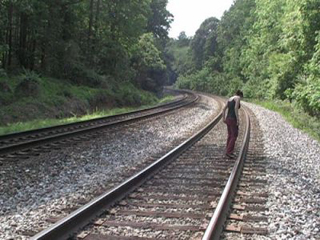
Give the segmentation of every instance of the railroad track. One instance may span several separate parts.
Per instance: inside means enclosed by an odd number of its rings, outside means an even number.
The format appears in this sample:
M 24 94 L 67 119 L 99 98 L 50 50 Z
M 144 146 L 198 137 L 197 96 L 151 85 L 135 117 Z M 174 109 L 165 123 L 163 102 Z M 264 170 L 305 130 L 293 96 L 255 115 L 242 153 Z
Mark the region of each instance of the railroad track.
M 262 134 L 259 124 L 253 113 L 249 109 L 248 111 L 251 117 L 254 131 L 252 131 L 250 143 L 243 172 L 240 179 L 237 187 L 235 196 L 231 204 L 231 208 L 225 226 L 221 239 L 226 240 L 240 239 L 243 234 L 246 234 L 246 239 L 257 239 L 257 235 L 268 235 L 268 222 L 267 215 L 264 213 L 269 210 L 266 205 L 268 198 L 267 181 L 268 179 L 266 173 L 266 162 L 264 154 Z
M 110 191 L 100 196 L 47 229 L 36 235 L 31 239 L 68 239 L 71 235 L 75 239 L 199 239 L 219 239 L 229 213 L 229 211 L 247 154 L 250 136 L 250 119 L 247 111 L 241 109 L 242 127 L 238 141 L 243 143 L 238 147 L 239 157 L 235 160 L 225 159 L 222 154 L 224 150 L 225 128 L 221 120 L 221 113 L 203 129 L 179 146 L 137 174 Z
M 157 116 L 192 104 L 197 101 L 198 96 L 190 92 L 182 91 L 175 91 L 183 94 L 183 96 L 177 100 L 169 103 L 146 109 L 144 109 L 128 113 L 94 119 L 90 120 L 51 127 L 16 133 L 0 136 L 0 163 L 4 161 L 10 161 L 23 159 L 32 156 L 38 155 L 43 152 L 48 152 L 54 149 L 59 149 L 67 144 L 71 144 L 92 138 L 96 134 L 103 132 L 107 128 L 114 127 L 136 121 Z

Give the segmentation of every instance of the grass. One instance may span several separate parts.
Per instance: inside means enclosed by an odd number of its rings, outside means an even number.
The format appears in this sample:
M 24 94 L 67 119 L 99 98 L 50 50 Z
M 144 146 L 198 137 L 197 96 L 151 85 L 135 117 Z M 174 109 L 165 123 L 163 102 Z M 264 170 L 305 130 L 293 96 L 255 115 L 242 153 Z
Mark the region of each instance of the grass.
M 264 107 L 268 109 L 279 113 L 294 127 L 303 131 L 308 134 L 316 140 L 320 142 L 320 121 L 317 117 L 312 117 L 300 109 L 296 107 L 291 103 L 287 101 L 273 100 L 250 100 L 248 101 Z
M 3 135 L 18 132 L 41 128 L 53 126 L 70 123 L 82 121 L 103 117 L 110 116 L 118 114 L 130 112 L 136 110 L 150 107 L 155 105 L 145 105 L 140 107 L 135 108 L 131 107 L 131 108 L 126 107 L 122 108 L 115 108 L 108 110 L 97 111 L 91 114 L 87 114 L 79 117 L 75 116 L 70 118 L 56 119 L 32 120 L 34 121 L 21 122 L 10 124 L 6 126 L 0 126 L 0 135 Z M 172 96 L 166 96 L 158 101 L 158 103 L 165 103 L 173 100 L 175 98 Z
M 141 106 L 158 104 L 159 100 L 154 93 L 144 91 L 136 87 L 133 83 L 124 81 L 120 82 L 111 81 L 104 87 L 97 86 L 93 87 L 75 84 L 70 81 L 63 79 L 57 79 L 38 75 L 33 72 L 26 72 L 25 74 L 5 76 L 0 76 L 0 90 L 0 134 L 27 130 L 81 120 L 71 118 L 76 115 L 80 116 L 86 113 L 91 113 L 95 110 L 112 109 L 110 113 L 105 112 L 93 114 L 98 116 L 105 115 L 113 115 L 112 111 L 121 112 L 127 112 L 126 108 L 137 108 Z M 118 107 L 122 110 L 113 110 Z

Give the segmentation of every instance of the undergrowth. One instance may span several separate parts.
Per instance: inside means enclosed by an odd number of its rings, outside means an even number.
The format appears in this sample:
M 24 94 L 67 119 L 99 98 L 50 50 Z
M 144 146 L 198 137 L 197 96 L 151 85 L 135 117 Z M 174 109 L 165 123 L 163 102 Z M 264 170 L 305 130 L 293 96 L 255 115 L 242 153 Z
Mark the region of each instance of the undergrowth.
M 126 112 L 143 107 L 155 105 L 165 100 L 161 100 L 153 93 L 142 90 L 136 87 L 132 82 L 126 81 L 116 81 L 102 77 L 104 83 L 94 86 L 78 85 L 69 80 L 45 77 L 29 71 L 16 76 L 0 75 L 0 135 L 61 124 L 117 114 Z
M 60 125 L 70 123 L 84 121 L 104 117 L 125 113 L 131 112 L 132 111 L 150 107 L 154 105 L 144 105 L 139 107 L 133 107 L 115 108 L 107 110 L 96 111 L 90 114 L 86 114 L 82 116 L 74 116 L 69 118 L 57 119 L 51 119 L 35 120 L 24 122 L 20 122 L 9 124 L 6 126 L 0 126 L 0 135 L 10 134 L 11 133 L 31 130 L 35 129 L 48 127 Z M 173 100 L 173 96 L 166 96 L 158 101 L 159 104 L 168 102 Z

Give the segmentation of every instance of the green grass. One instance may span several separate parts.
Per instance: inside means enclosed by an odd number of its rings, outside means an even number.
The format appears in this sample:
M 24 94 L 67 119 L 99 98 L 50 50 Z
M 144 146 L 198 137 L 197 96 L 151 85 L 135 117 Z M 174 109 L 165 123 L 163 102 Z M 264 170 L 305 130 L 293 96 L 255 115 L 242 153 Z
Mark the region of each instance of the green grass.
M 41 128 L 53 126 L 70 123 L 89 120 L 92 119 L 114 115 L 133 111 L 154 106 L 154 104 L 150 105 L 145 105 L 140 107 L 132 108 L 134 107 L 115 108 L 108 110 L 97 111 L 93 113 L 78 117 L 76 116 L 70 118 L 56 119 L 32 120 L 34 121 L 21 122 L 10 124 L 6 126 L 0 126 L 0 135 L 10 134 L 11 133 L 24 131 Z M 174 100 L 174 96 L 166 96 L 158 101 L 157 104 L 164 103 Z
M 306 113 L 302 110 L 296 107 L 291 103 L 287 101 L 273 100 L 262 100 L 264 101 L 258 100 L 253 100 L 251 99 L 247 101 L 249 101 L 264 107 L 270 110 L 280 113 L 292 126 L 305 132 L 311 136 L 316 140 L 320 142 L 320 121 L 317 117 L 312 117 Z
M 164 98 L 160 99 L 159 104 L 161 104 L 169 102 L 174 100 L 174 97 L 172 96 L 165 96 Z
M 36 73 L 26 71 L 26 73 L 12 76 L 0 76 L 0 86 L 4 86 L 4 90 L 0 88 L 0 124 L 1 134 L 16 131 L 20 131 L 64 123 L 74 120 L 66 120 L 64 118 L 69 118 L 75 115 L 79 116 L 88 113 L 92 113 L 93 111 L 118 108 L 137 108 L 140 106 L 157 104 L 159 100 L 154 93 L 143 91 L 129 81 L 116 82 L 110 80 L 106 86 L 102 87 L 99 85 L 93 87 L 75 84 L 65 79 L 57 79 L 49 77 L 37 75 Z M 23 81 L 32 81 L 32 86 L 31 91 L 24 85 L 20 86 Z M 6 130 L 8 125 L 13 126 L 13 130 Z M 64 119 L 65 120 L 52 120 L 50 119 Z
M 39 75 L 30 71 L 26 71 L 18 75 L 9 76 L 5 75 L 0 76 L 0 86 L 4 86 L 5 92 L 0 88 L 0 135 L 69 123 L 107 116 L 128 112 L 142 108 L 146 108 L 160 103 L 164 103 L 172 100 L 173 96 L 167 96 L 162 99 L 158 99 L 154 93 L 148 92 L 140 89 L 129 81 L 116 81 L 110 80 L 107 85 L 94 85 L 94 87 L 85 85 L 79 85 L 65 79 L 58 79 Z M 31 85 L 31 90 L 24 84 L 20 84 L 23 82 Z

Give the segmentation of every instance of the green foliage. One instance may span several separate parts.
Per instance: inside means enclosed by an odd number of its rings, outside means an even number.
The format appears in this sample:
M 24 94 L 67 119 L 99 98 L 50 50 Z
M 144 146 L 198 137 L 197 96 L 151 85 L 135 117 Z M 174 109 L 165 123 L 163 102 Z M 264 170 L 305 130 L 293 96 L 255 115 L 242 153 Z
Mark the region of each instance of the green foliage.
M 172 40 L 167 44 L 166 51 L 167 57 L 168 55 L 170 65 L 172 69 L 176 74 L 172 77 L 171 82 L 175 82 L 177 77 L 177 75 L 186 75 L 190 74 L 194 71 L 195 67 L 193 62 L 192 59 L 192 54 L 190 49 L 189 44 L 191 40 L 182 32 L 177 40 Z
M 216 24 L 207 19 L 200 27 L 189 46 L 177 44 L 179 39 L 172 43 L 170 50 L 173 56 L 173 67 L 179 75 L 177 83 L 179 87 L 211 92 L 223 95 L 230 95 L 237 89 L 243 89 L 245 97 L 265 99 L 287 99 L 311 115 L 320 118 L 320 27 L 320 16 L 319 12 L 320 6 L 320 0 L 280 0 L 276 1 L 270 0 L 237 0 Z M 192 58 L 190 64 L 186 59 L 179 56 L 179 52 L 188 52 L 192 51 Z M 214 46 L 213 51 L 208 51 L 209 46 Z M 184 64 L 179 62 L 180 58 L 184 59 Z M 183 67 L 189 69 L 182 71 Z
M 248 98 L 269 99 L 268 98 L 268 96 L 266 94 L 270 88 L 267 82 L 265 81 L 260 81 L 257 79 L 250 79 L 249 81 L 245 83 L 242 89 L 245 97 Z
M 136 78 L 136 82 L 145 90 L 154 91 L 158 91 L 160 86 L 164 85 L 163 83 L 166 81 L 165 76 L 166 65 L 164 63 L 161 57 L 161 53 L 160 52 L 155 45 L 155 41 L 153 35 L 150 33 L 141 36 L 140 40 L 134 47 L 133 62 L 132 64 L 134 68 L 138 73 Z
M 58 118 L 63 118 L 76 115 L 79 116 L 98 109 L 110 109 L 119 106 L 125 107 L 134 106 L 138 106 L 157 103 L 158 100 L 155 95 L 137 88 L 130 82 L 119 82 L 110 80 L 107 88 L 80 86 L 66 82 L 58 79 L 41 77 L 33 72 L 27 72 L 19 77 L 4 79 L 0 78 L 0 86 L 6 86 L 9 90 L 5 92 L 0 92 L 0 125 L 22 121 L 27 121 L 35 119 Z M 26 81 L 33 81 L 36 77 L 37 85 L 40 93 L 36 98 L 32 95 L 26 95 L 17 97 L 12 89 L 16 88 Z
M 306 82 L 297 84 L 291 96 L 292 98 L 296 100 L 298 105 L 302 107 L 304 110 L 312 115 L 317 117 L 320 118 L 320 78 L 316 79 L 316 80 L 309 83 Z
M 163 58 L 162 52 L 168 37 L 168 30 L 173 16 L 166 10 L 167 0 L 135 0 L 129 1 L 97 0 L 77 1 L 61 0 L 57 1 L 43 0 L 23 0 L 21 1 L 2 1 L 0 11 L 0 67 L 11 73 L 18 71 L 23 68 L 38 72 L 46 76 L 71 80 L 72 83 L 94 87 L 98 86 L 105 88 L 108 83 L 100 75 L 105 75 L 117 81 L 134 81 L 139 74 L 144 74 L 145 71 L 159 71 L 151 64 L 149 69 L 143 69 L 141 73 L 132 67 L 132 57 L 141 36 L 147 33 L 152 34 L 157 57 Z M 158 74 L 149 74 L 150 81 L 159 84 L 159 80 L 152 77 L 158 78 Z M 161 71 L 167 72 L 162 67 Z
M 6 71 L 4 69 L 0 68 L 0 78 L 4 78 L 8 77 Z
M 285 93 L 286 89 L 292 88 L 294 85 L 294 78 L 296 74 L 296 70 L 295 66 L 297 66 L 297 63 L 293 57 L 288 54 L 283 54 L 273 53 L 275 54 L 270 54 L 270 64 L 268 70 L 270 72 L 269 77 L 270 75 L 270 80 L 269 80 L 271 87 L 268 92 L 269 92 L 269 94 L 272 98 L 276 98 L 285 99 Z
M 153 97 L 155 96 L 151 97 L 151 103 L 148 95 L 142 94 L 144 101 L 145 105 L 141 106 L 138 108 L 126 107 L 120 108 L 116 108 L 104 110 L 97 110 L 92 113 L 88 113 L 82 116 L 73 116 L 68 118 L 58 119 L 52 119 L 50 118 L 42 120 L 34 120 L 25 122 L 21 122 L 10 124 L 7 126 L 0 126 L 0 135 L 29 130 L 40 128 L 53 126 L 70 123 L 88 120 L 103 117 L 119 114 L 130 112 L 139 109 L 146 108 L 151 106 L 158 101 Z M 159 104 L 164 102 L 174 100 L 170 97 L 166 98 L 160 99 Z
M 41 93 L 40 84 L 41 79 L 39 75 L 33 71 L 25 70 L 24 75 L 23 73 L 20 77 L 21 81 L 20 82 L 16 87 L 14 91 L 14 93 L 17 98 L 24 97 L 30 97 L 34 98 L 39 97 L 40 93 Z
M 97 74 L 94 70 L 85 68 L 83 65 L 75 65 L 65 73 L 64 77 L 67 79 L 71 80 L 71 82 L 78 85 L 82 85 L 92 87 L 105 87 L 106 83 L 101 75 Z
M 210 92 L 214 93 L 218 95 L 222 95 L 223 96 L 228 95 L 229 90 L 227 85 L 226 83 L 228 78 L 227 77 L 224 73 L 215 72 L 213 76 L 212 75 L 212 80 L 210 85 L 211 87 L 209 88 Z
M 305 66 L 305 74 L 309 74 L 307 76 L 301 77 L 299 83 L 295 87 L 290 95 L 292 99 L 296 100 L 297 104 L 310 114 L 319 118 L 320 118 L 320 31 L 317 31 L 316 44 L 314 47 L 315 50 L 313 55 L 309 62 Z
M 235 91 L 242 88 L 243 84 L 241 80 L 236 78 L 229 79 L 227 75 L 217 72 L 212 72 L 209 68 L 205 67 L 199 71 L 189 75 L 185 76 L 179 76 L 176 85 L 179 88 L 197 90 L 195 91 L 209 92 L 214 93 L 220 95 L 231 95 L 235 93 Z
M 135 52 L 135 56 L 137 59 L 137 64 L 139 68 L 146 69 L 157 70 L 161 70 L 165 69 L 165 66 L 163 60 L 162 60 L 160 55 L 160 51 L 156 48 L 153 35 L 149 33 L 141 36 L 139 42 L 136 46 Z
M 203 65 L 206 60 L 208 60 L 208 57 L 214 55 L 216 51 L 217 46 L 216 39 L 216 32 L 219 21 L 218 19 L 212 17 L 207 19 L 201 24 L 201 25 L 199 29 L 197 30 L 195 35 L 190 44 L 196 69 L 200 69 Z
M 177 40 L 176 41 L 176 42 L 178 46 L 178 47 L 182 48 L 180 47 L 188 47 L 190 43 L 191 39 L 187 37 L 186 33 L 183 30 L 179 35 Z
M 169 12 L 167 11 L 166 7 L 168 3 L 168 0 L 152 0 L 151 4 L 150 5 L 152 15 L 148 18 L 147 31 L 153 33 L 153 34 L 158 41 L 162 48 L 165 44 L 168 38 L 168 31 L 170 27 L 170 25 L 173 20 L 173 15 Z

